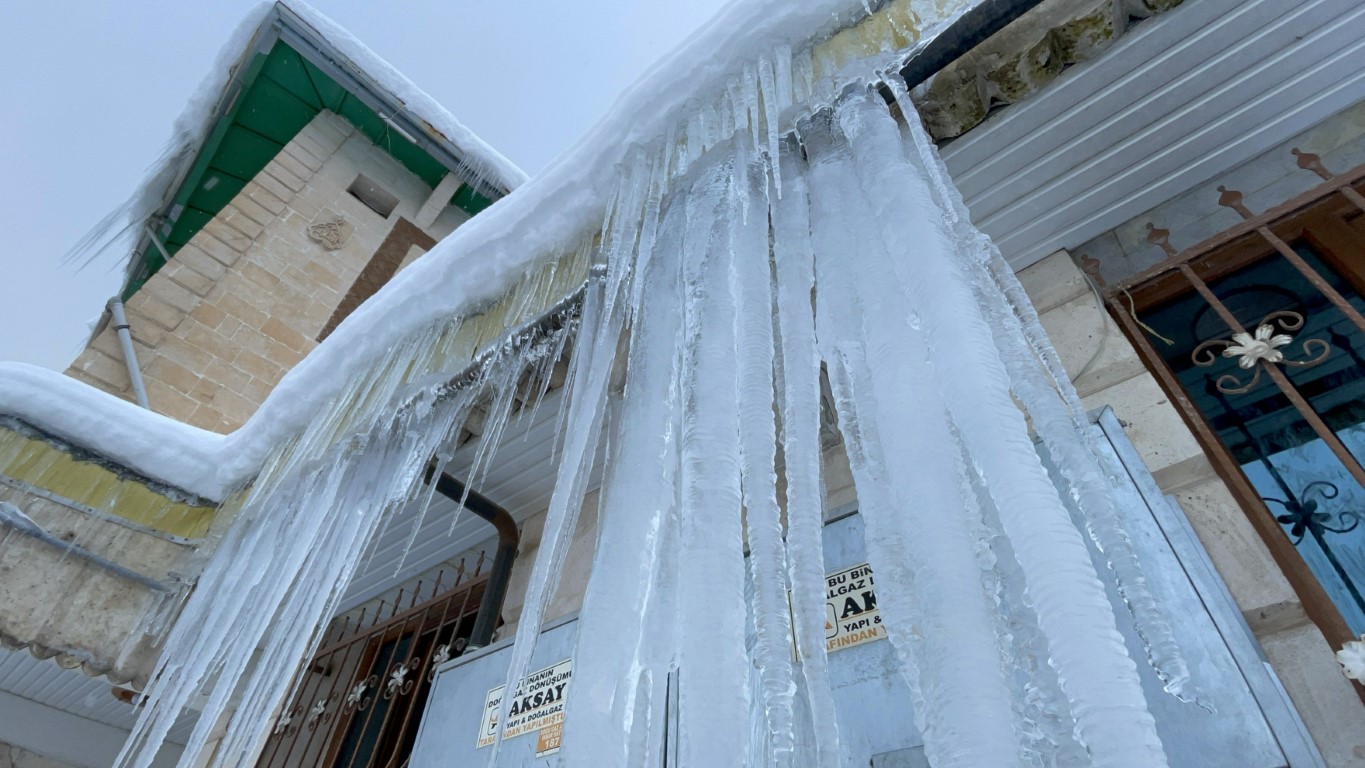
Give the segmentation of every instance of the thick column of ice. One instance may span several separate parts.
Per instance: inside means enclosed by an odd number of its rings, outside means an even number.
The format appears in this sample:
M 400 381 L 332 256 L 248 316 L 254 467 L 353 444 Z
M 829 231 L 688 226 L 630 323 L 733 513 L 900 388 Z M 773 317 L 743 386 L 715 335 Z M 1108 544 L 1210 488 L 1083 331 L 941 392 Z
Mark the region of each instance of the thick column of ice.
M 729 766 L 748 751 L 748 665 L 744 645 L 746 610 L 743 597 L 744 570 L 739 483 L 739 422 L 735 399 L 734 297 L 729 283 L 732 266 L 729 225 L 740 217 L 741 199 L 728 188 L 734 168 L 731 160 L 707 167 L 691 189 L 683 248 L 685 361 L 684 370 L 679 581 L 680 654 L 680 763 L 686 766 Z
M 1165 766 L 1164 754 L 1132 660 L 1128 657 L 1103 588 L 1090 563 L 1089 554 L 1033 450 L 1024 419 L 1009 396 L 1010 380 L 995 350 L 990 329 L 980 315 L 966 276 L 951 258 L 944 227 L 923 176 L 905 158 L 895 124 L 883 106 L 860 94 L 848 100 L 839 111 L 840 122 L 853 147 L 858 176 L 880 225 L 879 232 L 890 251 L 906 255 L 890 264 L 924 323 L 933 353 L 936 382 L 993 497 L 1025 575 L 1064 690 L 1071 699 L 1080 738 L 1099 766 Z
M 820 359 L 816 344 L 812 300 L 814 285 L 814 254 L 811 248 L 807 190 L 799 146 L 786 145 L 781 152 L 782 175 L 786 177 L 786 190 L 782 198 L 772 201 L 773 255 L 775 266 L 782 389 L 780 395 L 783 452 L 785 462 L 788 564 L 796 643 L 810 712 L 815 755 L 806 756 L 815 768 L 836 768 L 839 763 L 839 734 L 828 674 L 825 641 L 825 572 L 822 546 L 824 495 L 821 482 L 820 421 Z
M 738 378 L 736 397 L 740 413 L 742 487 L 750 554 L 750 572 L 754 591 L 752 605 L 756 634 L 754 654 L 767 730 L 767 764 L 780 767 L 792 765 L 794 682 L 791 655 L 786 551 L 776 485 L 776 458 L 777 440 L 775 420 L 773 299 L 769 252 L 769 228 L 766 168 L 758 162 L 746 163 L 747 152 L 740 151 L 737 158 L 733 192 L 746 198 L 741 204 L 748 217 L 731 222 L 732 280 L 736 303 L 735 336 Z
M 680 408 L 677 387 L 681 327 L 678 247 L 681 239 L 682 205 L 669 210 L 660 230 L 659 249 L 641 276 L 641 300 L 634 324 L 623 400 L 612 442 L 612 456 L 605 470 L 602 512 L 594 564 L 579 623 L 574 680 L 567 703 L 566 720 L 574 725 L 564 733 L 565 765 L 604 768 L 634 766 L 631 745 L 647 733 L 649 723 L 636 721 L 642 705 L 647 716 L 649 700 L 639 701 L 642 675 L 648 677 L 646 645 L 671 645 L 671 637 L 646 635 L 646 615 L 657 596 L 664 520 L 676 502 Z
M 879 603 L 890 633 L 918 634 L 913 653 L 925 707 L 923 718 L 926 755 L 937 766 L 1007 765 L 1017 760 L 1018 746 L 1009 692 L 1002 671 L 991 603 L 986 596 L 964 507 L 963 489 L 958 482 L 946 413 L 926 363 L 926 350 L 914 317 L 907 314 L 904 297 L 880 267 L 885 259 L 852 169 L 847 147 L 811 149 L 812 216 L 821 302 L 830 302 L 820 315 L 830 322 L 819 331 L 843 339 L 864 338 L 867 366 L 849 370 L 851 393 L 864 432 L 874 423 L 880 445 L 863 442 L 865 451 L 880 450 L 881 473 L 857 485 L 861 496 L 865 483 L 882 485 L 888 490 L 891 506 L 870 505 L 863 508 L 869 562 L 882 583 L 911 584 L 907 600 L 902 589 L 879 589 Z
M 1087 531 L 1105 556 L 1121 596 L 1135 620 L 1135 626 L 1154 669 L 1165 685 L 1166 690 L 1189 702 L 1197 699 L 1188 669 L 1168 621 L 1147 584 L 1136 551 L 1122 523 L 1108 473 L 1103 470 L 1085 432 L 1093 428 L 1087 418 L 1078 424 L 1066 407 L 1026 341 L 1017 316 L 1010 311 L 998 286 L 982 268 L 976 275 L 983 313 L 991 320 L 998 347 L 1012 379 L 1014 391 L 1032 419 L 1034 428 L 1042 439 L 1077 504 Z
M 983 312 L 990 314 L 997 345 L 1015 383 L 1016 394 L 1030 415 L 1074 494 L 1092 540 L 1105 554 L 1123 599 L 1132 614 L 1149 659 L 1168 691 L 1187 701 L 1198 700 L 1187 666 L 1169 621 L 1157 605 L 1129 537 L 1120 520 L 1107 474 L 1101 467 L 1086 411 L 1035 311 L 1014 274 L 991 241 L 971 225 L 966 205 L 951 181 L 934 145 L 920 124 L 904 90 L 892 78 L 892 86 L 907 121 L 908 142 L 930 180 L 936 201 L 950 224 L 958 254 L 971 273 Z

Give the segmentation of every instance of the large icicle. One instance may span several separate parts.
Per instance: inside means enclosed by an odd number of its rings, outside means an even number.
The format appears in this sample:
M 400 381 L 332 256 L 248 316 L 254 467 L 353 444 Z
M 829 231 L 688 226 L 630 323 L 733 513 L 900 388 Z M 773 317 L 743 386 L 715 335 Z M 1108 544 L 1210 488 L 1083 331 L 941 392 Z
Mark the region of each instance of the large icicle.
M 654 168 L 647 154 L 637 148 L 630 154 L 625 174 L 617 185 L 604 222 L 600 259 L 594 266 L 585 292 L 582 328 L 574 355 L 573 382 L 569 388 L 564 425 L 563 444 L 554 490 L 544 524 L 541 544 L 532 570 L 507 677 L 507 689 L 512 691 L 527 672 L 540 631 L 543 617 L 555 593 L 587 489 L 588 477 L 596 456 L 611 373 L 615 365 L 618 346 L 631 309 L 629 299 L 635 294 L 631 284 L 640 224 L 653 190 L 650 170 Z M 504 732 L 501 724 L 489 756 L 489 766 L 497 766 Z M 513 697 L 503 700 L 498 723 L 506 724 Z
M 528 671 L 545 612 L 556 590 L 564 559 L 583 504 L 588 478 L 597 449 L 609 378 L 623 322 L 620 301 L 607 298 L 608 294 L 618 294 L 623 289 L 621 273 L 607 269 L 605 277 L 599 274 L 590 279 L 585 289 L 583 320 L 573 362 L 574 378 L 568 397 L 563 446 L 554 489 L 542 532 L 542 542 L 535 559 L 510 661 L 506 687 L 512 691 Z M 488 766 L 498 765 L 503 730 L 501 724 L 488 758 Z M 503 700 L 498 723 L 506 724 L 513 696 Z
M 820 121 L 810 137 L 813 232 L 815 236 L 822 339 L 832 338 L 834 349 L 862 338 L 860 362 L 848 352 L 840 383 L 845 388 L 844 409 L 854 408 L 856 417 L 841 411 L 841 422 L 856 419 L 870 470 L 857 486 L 861 497 L 869 483 L 885 488 L 888 505 L 863 504 L 869 562 L 881 583 L 906 584 L 910 589 L 878 590 L 879 603 L 889 634 L 906 665 L 914 665 L 924 705 L 919 713 L 929 761 L 939 766 L 1008 765 L 1019 753 L 1010 700 L 1000 663 L 991 605 L 984 591 L 954 466 L 953 445 L 944 407 L 934 388 L 916 318 L 906 313 L 904 299 L 880 269 L 886 257 L 854 174 L 848 147 L 828 123 Z
M 1009 396 L 1009 378 L 996 352 L 990 329 L 981 317 L 966 276 L 950 256 L 942 221 L 923 176 L 904 156 L 898 130 L 885 108 L 864 94 L 850 98 L 839 111 L 840 121 L 849 138 L 860 180 L 881 223 L 880 234 L 890 248 L 903 249 L 914 243 L 920 255 L 912 264 L 893 264 L 914 309 L 923 318 L 934 356 L 935 384 L 943 395 L 1000 512 L 1002 522 L 1015 547 L 1065 691 L 1072 702 L 1080 737 L 1098 766 L 1165 766 L 1165 757 L 1133 663 L 1116 628 L 1113 613 L 1083 543 L 1034 452 L 1023 417 Z
M 679 588 L 680 634 L 679 755 L 683 765 L 716 766 L 729 764 L 748 751 L 748 663 L 744 646 L 746 611 L 744 602 L 738 414 L 735 402 L 734 300 L 729 280 L 732 258 L 729 227 L 742 216 L 743 201 L 730 184 L 734 171 L 732 158 L 700 168 L 687 201 L 687 227 L 682 241 L 684 296 L 684 356 L 680 539 Z M 711 616 L 708 622 L 694 620 L 703 615 Z
M 575 724 L 565 733 L 565 765 L 589 768 L 627 768 L 644 763 L 633 749 L 637 738 L 623 739 L 624 733 L 648 740 L 652 720 L 661 716 L 651 708 L 650 695 L 668 673 L 651 664 L 649 645 L 669 646 L 666 638 L 647 635 L 647 613 L 657 609 L 660 583 L 666 576 L 659 567 L 667 519 L 676 502 L 680 406 L 677 388 L 681 326 L 681 292 L 678 253 L 666 246 L 645 266 L 638 263 L 641 304 L 651 310 L 638 316 L 633 328 L 625 389 L 604 481 L 602 515 L 593 576 L 585 596 L 579 628 L 574 685 L 570 689 L 565 717 Z M 661 242 L 675 244 L 682 227 L 682 206 L 672 206 L 662 222 Z
M 787 181 L 785 196 L 773 202 L 772 218 L 781 377 L 782 446 L 785 463 L 788 562 L 796 642 L 809 707 L 815 756 L 807 756 L 815 768 L 837 768 L 840 754 L 837 720 L 829 680 L 824 631 L 826 582 L 822 547 L 824 494 L 821 482 L 820 425 L 820 359 L 816 343 L 812 299 L 815 277 L 814 253 L 811 247 L 807 190 L 798 147 L 794 142 L 783 147 L 779 156 Z
M 732 277 L 736 306 L 735 338 L 738 382 L 736 396 L 739 408 L 742 484 L 753 588 L 752 611 L 756 628 L 755 661 L 758 671 L 761 701 L 767 724 L 766 764 L 780 768 L 792 765 L 794 683 L 791 655 L 786 548 L 777 496 L 774 367 L 773 299 L 769 253 L 768 182 L 764 164 L 748 161 L 748 153 L 742 149 L 737 153 L 733 195 L 744 197 L 740 204 L 748 215 L 731 223 Z
M 906 138 L 931 182 L 936 202 L 950 223 L 960 257 L 971 274 L 982 312 L 991 318 L 997 346 L 1013 380 L 1016 395 L 1035 421 L 1035 425 L 1070 487 L 1094 543 L 1105 553 L 1118 588 L 1132 616 L 1153 668 L 1171 693 L 1186 701 L 1198 701 L 1197 687 L 1191 684 L 1191 675 L 1170 624 L 1150 590 L 1130 538 L 1120 520 L 1106 470 L 1084 406 L 1019 281 L 992 242 L 970 224 L 969 213 L 934 146 L 917 119 L 904 89 L 892 78 L 892 88 L 907 120 Z

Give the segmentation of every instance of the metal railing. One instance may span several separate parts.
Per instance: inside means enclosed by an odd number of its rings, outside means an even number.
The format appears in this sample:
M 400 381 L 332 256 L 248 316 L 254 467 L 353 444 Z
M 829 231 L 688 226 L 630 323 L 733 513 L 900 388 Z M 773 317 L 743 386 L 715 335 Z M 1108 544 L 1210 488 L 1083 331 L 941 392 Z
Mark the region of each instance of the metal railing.
M 312 660 L 301 670 L 287 707 L 279 714 L 258 762 L 258 768 L 397 768 L 407 763 L 437 666 L 464 653 L 487 579 L 485 553 L 480 552 L 468 568 L 465 559 L 408 589 L 400 589 L 395 598 L 334 620 Z
M 1359 226 L 1365 213 L 1365 164 L 1338 175 L 1326 169 L 1318 156 L 1294 149 L 1298 167 L 1322 179 L 1314 188 L 1258 215 L 1247 207 L 1240 192 L 1219 186 L 1219 204 L 1238 213 L 1241 223 L 1180 251 L 1169 243 L 1170 232 L 1148 223 L 1148 241 L 1164 250 L 1167 259 L 1105 289 L 1108 308 L 1184 418 L 1296 590 L 1309 616 L 1335 645 L 1354 636 L 1343 617 L 1365 612 L 1365 569 L 1334 555 L 1334 537 L 1357 529 L 1361 512 L 1341 506 L 1351 494 L 1324 478 L 1299 478 L 1295 487 L 1282 463 L 1288 451 L 1321 441 L 1315 461 L 1324 466 L 1334 458 L 1345 475 L 1330 467 L 1333 478 L 1365 488 L 1365 471 L 1358 446 L 1354 453 L 1342 438 L 1345 429 L 1361 422 L 1361 410 L 1344 401 L 1344 394 L 1365 384 L 1361 339 L 1365 337 L 1365 250 Z M 1306 538 L 1313 552 L 1298 551 Z

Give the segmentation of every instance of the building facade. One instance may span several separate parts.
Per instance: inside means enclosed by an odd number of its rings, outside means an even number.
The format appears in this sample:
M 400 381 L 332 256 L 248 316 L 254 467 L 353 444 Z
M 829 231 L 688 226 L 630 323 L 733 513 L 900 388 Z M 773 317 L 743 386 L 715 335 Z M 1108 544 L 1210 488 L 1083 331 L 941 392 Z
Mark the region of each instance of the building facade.
M 1357 514 L 1365 494 L 1358 434 L 1365 254 L 1358 249 L 1365 159 L 1365 79 L 1347 62 L 1359 49 L 1361 13 L 1346 2 L 1284 4 L 1214 0 L 1043 3 L 932 74 L 912 95 L 979 225 L 1010 259 L 1088 409 L 1111 409 L 1154 486 L 1189 526 L 1324 765 L 1365 765 L 1365 711 L 1360 684 L 1343 675 L 1335 652 L 1364 631 L 1360 582 L 1365 576 Z M 323 105 L 319 106 L 222 205 L 198 222 L 152 228 L 123 299 L 151 410 L 200 429 L 226 434 L 243 426 L 289 372 L 383 284 L 497 196 L 453 167 L 421 176 L 422 165 L 388 150 L 389 128 Z M 61 575 L 13 592 L 47 586 L 41 604 L 102 603 L 102 624 L 13 598 L 0 615 L 0 639 L 131 688 L 143 683 L 155 651 L 134 639 L 157 590 L 133 576 L 167 585 L 231 517 L 232 500 L 158 480 L 145 469 L 122 466 L 73 429 L 55 427 L 21 405 L 5 411 L 2 496 L 60 540 L 77 530 L 85 557 L 72 559 L 38 536 L 0 551 L 0 566 Z M 411 749 L 437 666 L 465 650 L 493 568 L 493 532 L 478 521 L 414 523 L 410 537 L 401 516 L 357 575 L 295 699 L 285 704 L 260 749 L 260 765 L 360 764 Z M 496 639 L 511 639 L 520 619 L 552 492 L 555 396 L 564 382 L 562 360 L 541 391 L 546 410 L 508 429 L 483 470 L 476 490 L 504 507 L 520 528 Z M 580 284 L 588 268 L 565 256 L 482 307 L 468 356 L 553 309 Z M 571 618 L 582 606 L 597 540 L 595 491 L 587 494 L 546 621 Z M 129 369 L 110 323 L 67 372 L 96 389 L 133 400 Z M 826 510 L 856 510 L 858 501 L 844 450 L 831 435 L 823 459 Z M 1291 339 L 1239 368 L 1233 335 L 1263 326 Z M 63 711 L 56 689 L 17 691 L 27 668 L 12 660 L 6 696 Z M 457 449 L 480 445 L 482 423 L 474 417 L 458 432 Z M 416 658 L 414 685 L 389 691 L 383 682 Z M 11 761 L 36 760 L 44 745 L 14 743 Z

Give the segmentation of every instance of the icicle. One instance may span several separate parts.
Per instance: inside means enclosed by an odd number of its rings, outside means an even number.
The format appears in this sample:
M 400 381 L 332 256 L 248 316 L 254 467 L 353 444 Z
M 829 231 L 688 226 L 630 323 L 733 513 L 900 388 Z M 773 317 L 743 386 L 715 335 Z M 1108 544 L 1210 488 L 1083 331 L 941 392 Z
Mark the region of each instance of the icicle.
M 608 299 L 607 294 L 619 294 L 623 286 L 601 277 L 591 278 L 586 290 L 583 323 L 573 361 L 575 370 L 573 387 L 568 396 L 563 446 L 554 489 L 542 532 L 542 539 L 529 580 L 523 610 L 509 664 L 506 690 L 514 690 L 517 683 L 527 674 L 546 609 L 556 590 L 564 559 L 581 510 L 601 428 L 601 415 L 606 399 L 608 378 L 613 365 L 622 323 L 620 302 Z M 488 766 L 497 766 L 504 732 L 500 725 L 488 758 Z M 510 696 L 504 699 L 499 717 L 500 724 L 506 724 L 512 700 Z M 624 277 L 624 270 L 607 266 L 606 277 Z M 619 311 L 607 313 L 609 305 Z
M 883 107 L 862 93 L 847 100 L 838 113 L 854 151 L 855 164 L 888 248 L 903 249 L 914 243 L 919 254 L 913 275 L 904 274 L 905 265 L 893 261 L 897 277 L 924 322 L 935 357 L 936 382 L 993 497 L 1022 566 L 1063 685 L 1073 703 L 1080 736 L 1099 766 L 1165 765 L 1165 757 L 1131 659 L 1127 655 L 1102 586 L 1089 564 L 1089 555 L 1034 452 L 1022 416 L 1009 397 L 1009 379 L 995 351 L 991 331 L 979 314 L 966 279 L 946 252 L 941 220 L 936 222 L 930 191 L 903 155 L 895 123 Z
M 756 632 L 755 658 L 763 708 L 766 715 L 768 766 L 792 766 L 794 682 L 791 655 L 786 552 L 776 488 L 776 431 L 773 408 L 775 397 L 773 378 L 774 362 L 773 299 L 769 261 L 767 180 L 763 163 L 748 163 L 748 152 L 737 151 L 733 194 L 747 197 L 748 220 L 731 222 L 732 288 L 736 303 L 735 342 L 736 346 L 742 485 L 750 554 L 750 571 L 754 594 L 752 603 Z
M 654 153 L 651 160 L 637 248 L 637 255 L 633 269 L 637 276 L 634 281 L 628 308 L 633 317 L 638 316 L 644 306 L 642 296 L 646 283 L 645 276 L 650 267 L 657 237 L 663 198 L 668 188 L 670 164 L 667 149 L 673 141 L 671 134 L 666 141 L 664 150 Z
M 985 595 L 963 509 L 963 491 L 954 481 L 953 454 L 943 448 L 953 444 L 942 402 L 935 394 L 925 346 L 913 316 L 907 320 L 904 299 L 881 271 L 874 221 L 866 217 L 867 204 L 852 175 L 848 149 L 831 146 L 838 138 L 832 135 L 812 150 L 812 223 L 816 255 L 821 339 L 865 340 L 866 347 L 845 348 L 842 422 L 854 420 L 860 425 L 865 469 L 857 486 L 861 497 L 867 485 L 883 486 L 887 502 L 862 507 L 869 562 L 882 583 L 911 584 L 911 590 L 882 590 L 878 596 L 883 618 L 905 666 L 913 665 L 925 705 L 919 712 L 928 760 L 939 766 L 1007 765 L 1017 758 L 1017 745 L 1009 696 L 1001 668 L 990 603 Z M 915 408 L 896 406 L 909 393 L 915 393 Z M 858 268 L 850 269 L 843 257 L 856 253 Z
M 772 62 L 763 57 L 759 62 L 758 73 L 761 100 L 763 109 L 763 122 L 766 130 L 767 148 L 766 158 L 774 193 L 777 198 L 781 197 L 782 189 L 779 156 L 780 143 L 778 123 L 784 103 L 784 94 L 777 86 Z
M 970 270 L 980 306 L 991 319 L 997 346 L 1013 380 L 1016 394 L 1034 420 L 1036 429 L 1055 458 L 1085 520 L 1087 533 L 1106 556 L 1117 586 L 1132 616 L 1151 664 L 1169 692 L 1184 701 L 1198 703 L 1200 698 L 1171 626 L 1148 587 L 1140 563 L 1120 519 L 1108 479 L 1115 474 L 1100 466 L 1104 453 L 1097 444 L 1085 408 L 1021 285 L 993 244 L 971 225 L 967 207 L 923 128 L 899 78 L 887 78 L 908 124 L 908 133 L 939 205 L 953 228 L 965 267 Z M 1037 365 L 1041 359 L 1047 373 Z
M 999 516 L 978 476 L 973 474 L 970 480 L 975 496 L 975 514 L 980 516 L 984 544 L 994 556 L 995 594 L 1004 629 L 1009 635 L 1009 658 L 1024 673 L 1018 687 L 1016 704 L 1024 720 L 1022 724 L 1025 746 L 1035 759 L 1029 762 L 1059 768 L 1081 768 L 1089 763 L 1088 754 L 1074 739 L 1075 723 L 1055 671 L 1050 665 L 1046 639 L 1038 626 L 1036 614 L 1026 593 L 1026 582 L 1011 545 L 1000 524 Z M 964 471 L 969 457 L 963 455 Z
M 678 462 L 679 405 L 677 383 L 681 331 L 679 265 L 675 248 L 664 248 L 650 260 L 648 271 L 639 266 L 642 306 L 651 308 L 634 323 L 622 411 L 602 490 L 603 508 L 593 574 L 584 599 L 575 658 L 575 684 L 571 686 L 565 717 L 575 725 L 565 733 L 564 752 L 566 765 L 608 768 L 640 765 L 623 734 L 644 736 L 651 725 L 638 719 L 650 711 L 641 686 L 642 676 L 658 671 L 648 667 L 648 643 L 666 644 L 663 638 L 645 636 L 646 617 L 657 594 L 664 520 L 675 503 Z M 663 241 L 675 244 L 682 225 L 682 206 L 672 205 L 662 224 Z
M 687 201 L 687 228 L 683 239 L 684 309 L 684 418 L 682 426 L 682 512 L 680 520 L 679 607 L 681 617 L 709 616 L 709 621 L 682 620 L 680 631 L 680 758 L 682 766 L 717 766 L 729 764 L 747 751 L 749 665 L 744 652 L 745 618 L 739 476 L 738 414 L 735 405 L 734 309 L 727 272 L 732 268 L 727 226 L 740 219 L 742 204 L 726 184 L 735 170 L 730 161 L 703 169 Z
M 824 496 L 821 484 L 820 425 L 820 365 L 811 300 L 815 280 L 814 257 L 810 241 L 808 198 L 798 145 L 794 143 L 784 145 L 779 156 L 788 180 L 787 196 L 773 203 L 772 215 L 782 389 L 780 393 L 783 453 L 785 462 L 788 565 L 791 588 L 796 642 L 810 715 L 813 768 L 838 768 L 840 756 L 837 720 L 828 674 L 824 629 L 826 584 L 822 542 Z

